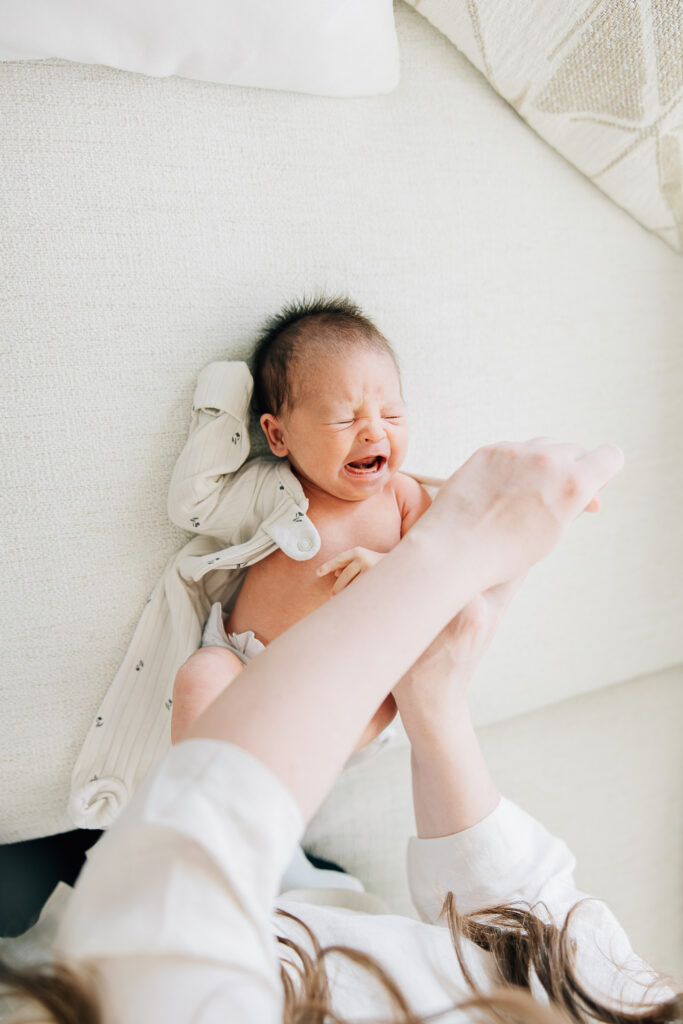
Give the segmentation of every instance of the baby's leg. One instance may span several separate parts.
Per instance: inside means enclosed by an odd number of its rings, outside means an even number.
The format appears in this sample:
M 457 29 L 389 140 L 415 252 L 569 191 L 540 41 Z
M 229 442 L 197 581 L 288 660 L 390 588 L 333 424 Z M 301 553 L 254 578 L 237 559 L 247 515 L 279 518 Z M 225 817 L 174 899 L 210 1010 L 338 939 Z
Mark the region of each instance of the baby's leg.
M 180 742 L 189 726 L 202 712 L 236 677 L 244 666 L 236 654 L 222 646 L 208 645 L 200 648 L 188 658 L 178 671 L 175 679 L 172 700 L 171 739 L 172 744 Z M 341 870 L 332 870 L 315 867 L 301 847 L 296 847 L 291 863 L 281 878 L 280 893 L 305 888 L 340 888 L 363 891 L 364 887 L 358 879 Z
M 180 741 L 191 724 L 236 677 L 244 666 L 238 657 L 231 651 L 219 646 L 205 646 L 193 653 L 179 669 L 175 678 L 172 698 L 171 743 L 174 744 Z

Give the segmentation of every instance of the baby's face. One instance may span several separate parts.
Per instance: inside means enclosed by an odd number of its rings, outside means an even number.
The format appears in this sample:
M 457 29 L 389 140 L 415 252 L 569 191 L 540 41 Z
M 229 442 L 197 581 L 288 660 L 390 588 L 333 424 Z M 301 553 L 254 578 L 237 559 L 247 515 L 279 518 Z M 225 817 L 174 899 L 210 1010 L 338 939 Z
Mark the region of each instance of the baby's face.
M 287 456 L 298 477 L 312 487 L 345 500 L 363 500 L 382 490 L 404 461 L 408 446 L 408 426 L 406 405 L 401 396 L 399 376 L 391 356 L 358 346 L 342 357 L 326 356 L 299 381 L 299 403 L 285 417 L 261 416 L 261 422 L 274 454 Z M 378 460 L 371 470 L 355 469 L 349 463 L 376 456 Z

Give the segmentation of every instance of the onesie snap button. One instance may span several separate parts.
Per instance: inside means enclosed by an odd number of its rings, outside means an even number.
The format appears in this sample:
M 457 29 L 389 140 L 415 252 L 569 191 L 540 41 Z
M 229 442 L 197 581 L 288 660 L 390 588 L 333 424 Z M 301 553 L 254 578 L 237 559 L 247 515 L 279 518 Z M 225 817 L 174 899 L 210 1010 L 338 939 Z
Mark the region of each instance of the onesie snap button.
M 261 530 L 268 537 L 290 557 L 299 561 L 309 560 L 319 549 L 322 544 L 319 535 L 313 523 L 307 519 L 303 511 L 294 505 L 291 500 L 286 503 L 284 508 L 277 507 L 271 516 L 262 523 Z

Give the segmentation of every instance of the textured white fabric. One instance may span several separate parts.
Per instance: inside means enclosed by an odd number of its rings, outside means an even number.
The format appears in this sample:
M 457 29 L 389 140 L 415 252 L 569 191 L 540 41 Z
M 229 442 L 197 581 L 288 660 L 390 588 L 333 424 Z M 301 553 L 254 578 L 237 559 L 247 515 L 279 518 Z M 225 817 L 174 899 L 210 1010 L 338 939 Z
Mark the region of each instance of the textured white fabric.
M 407 0 L 466 55 L 524 120 L 617 203 L 678 251 L 683 251 L 683 4 L 678 0 L 637 0 L 615 3 L 556 0 L 468 0 L 467 4 L 448 0 Z
M 0 25 L 0 59 L 62 58 L 87 64 L 99 64 L 154 76 L 178 75 L 192 79 L 337 96 L 353 96 L 389 92 L 397 86 L 399 73 L 398 51 L 391 0 L 241 0 L 195 0 L 191 3 L 162 0 L 99 0 L 95 3 L 71 0 L 4 0 Z
M 264 320 L 302 293 L 348 291 L 376 321 L 398 352 L 412 430 L 406 469 L 444 478 L 483 443 L 549 434 L 591 445 L 610 439 L 625 449 L 626 467 L 604 496 L 603 513 L 578 520 L 559 549 L 530 574 L 477 675 L 470 700 L 478 724 L 492 723 L 682 661 L 683 463 L 680 457 L 683 305 L 681 258 L 642 229 L 526 128 L 457 49 L 411 8 L 396 6 L 403 80 L 391 95 L 347 101 L 144 76 L 57 61 L 0 64 L 0 162 L 3 185 L 0 242 L 0 313 L 3 342 L 0 529 L 2 651 L 1 838 L 6 842 L 69 829 L 67 802 L 72 766 L 132 638 L 146 600 L 170 558 L 189 537 L 167 518 L 166 499 L 172 468 L 185 442 L 193 390 L 200 368 L 213 360 L 248 358 Z M 368 792 L 370 819 L 385 820 Z M 251 453 L 265 453 L 256 436 Z
M 299 942 L 310 951 L 310 941 L 299 925 L 272 912 L 280 906 L 310 926 L 322 945 L 340 944 L 370 952 L 398 983 L 418 1016 L 443 1009 L 466 990 L 445 922 L 438 923 L 437 890 L 452 891 L 464 911 L 480 910 L 493 900 L 543 902 L 536 913 L 561 925 L 569 909 L 584 895 L 573 882 L 574 858 L 567 846 L 505 796 L 492 813 L 472 828 L 441 839 L 410 839 L 407 867 L 413 897 L 423 922 L 381 913 L 366 913 L 343 906 L 344 893 L 335 893 L 335 906 L 308 904 L 294 893 L 276 900 L 279 878 L 303 826 L 293 796 L 258 760 L 236 746 L 212 740 L 191 740 L 175 747 L 114 826 L 90 852 L 57 935 L 56 953 L 96 966 L 104 987 L 106 1006 L 113 1019 L 139 1024 L 154 1018 L 174 1024 L 196 1021 L 276 1022 L 282 1020 L 282 996 L 277 957 L 286 949 L 275 944 L 273 931 Z M 640 999 L 653 973 L 636 957 L 623 930 L 604 903 L 596 900 L 584 905 L 569 928 L 577 943 L 578 978 L 593 992 L 608 998 Z M 391 1009 L 378 985 L 344 957 L 329 966 L 333 1010 L 342 1016 L 376 1018 Z M 478 981 L 487 988 L 495 978 L 487 953 L 467 941 L 466 960 Z

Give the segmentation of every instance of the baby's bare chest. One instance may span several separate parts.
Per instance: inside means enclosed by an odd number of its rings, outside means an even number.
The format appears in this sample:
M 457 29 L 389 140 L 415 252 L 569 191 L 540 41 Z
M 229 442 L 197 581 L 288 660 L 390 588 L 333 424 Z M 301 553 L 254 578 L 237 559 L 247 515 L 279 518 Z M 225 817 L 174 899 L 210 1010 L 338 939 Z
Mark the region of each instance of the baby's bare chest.
M 314 557 L 305 561 L 295 561 L 279 549 L 249 568 L 226 624 L 226 632 L 253 630 L 257 638 L 266 644 L 329 599 L 336 578 L 333 572 L 321 578 L 315 574 L 318 566 L 346 550 L 358 546 L 382 553 L 390 551 L 401 539 L 401 513 L 395 492 L 391 490 L 381 496 L 381 500 L 358 503 L 358 508 L 343 516 L 333 515 L 310 506 L 308 513 L 321 538 L 321 548 Z

